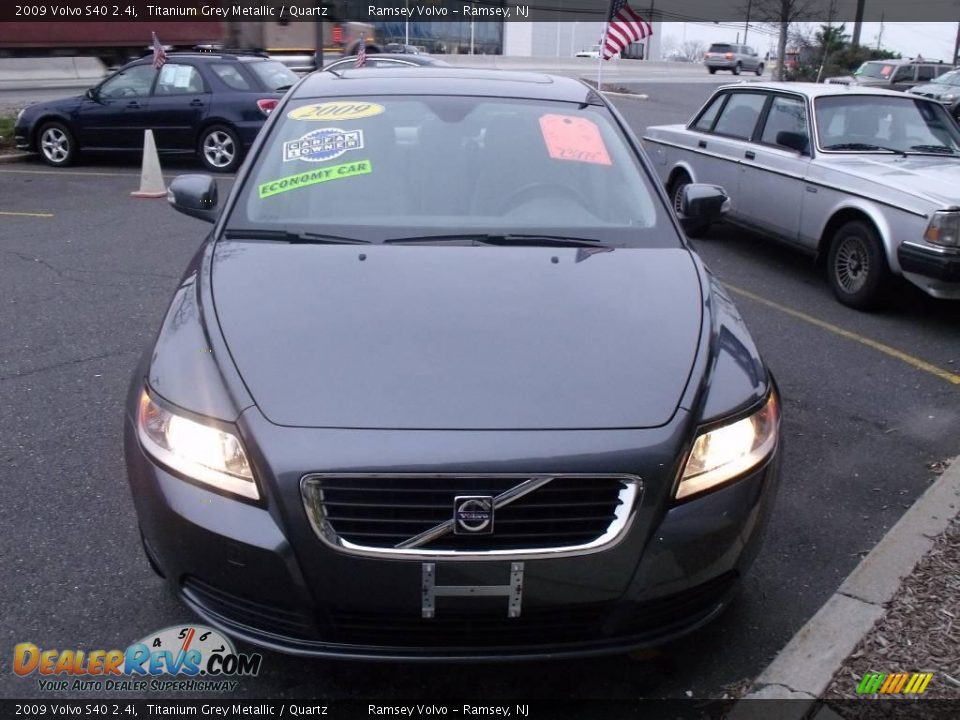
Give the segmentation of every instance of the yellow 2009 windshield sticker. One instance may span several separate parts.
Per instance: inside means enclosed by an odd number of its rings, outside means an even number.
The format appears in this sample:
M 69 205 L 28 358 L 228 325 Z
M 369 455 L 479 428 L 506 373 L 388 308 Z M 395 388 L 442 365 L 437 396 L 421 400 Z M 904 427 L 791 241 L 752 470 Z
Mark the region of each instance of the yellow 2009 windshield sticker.
M 365 118 L 381 114 L 386 110 L 382 105 L 376 103 L 357 101 L 333 101 L 323 103 L 306 105 L 289 112 L 287 118 L 296 120 L 317 121 L 349 120 Z
M 258 186 L 258 195 L 261 199 L 296 189 L 329 181 L 372 173 L 372 168 L 370 160 L 364 160 L 336 165 L 304 172 L 265 182 Z

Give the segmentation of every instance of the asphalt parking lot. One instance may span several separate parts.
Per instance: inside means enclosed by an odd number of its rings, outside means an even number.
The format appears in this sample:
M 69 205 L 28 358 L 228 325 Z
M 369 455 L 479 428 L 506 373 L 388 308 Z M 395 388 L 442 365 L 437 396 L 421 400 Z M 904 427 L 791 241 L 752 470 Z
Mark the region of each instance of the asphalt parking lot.
M 805 256 L 720 225 L 696 246 L 714 272 L 727 284 L 780 385 L 785 405 L 785 454 L 781 489 L 766 543 L 736 603 L 713 625 L 648 657 L 475 667 L 340 663 L 298 659 L 265 652 L 261 676 L 242 682 L 237 697 L 546 698 L 721 697 L 725 687 L 756 675 L 929 484 L 936 463 L 960 454 L 960 330 L 960 303 L 936 302 L 905 286 L 885 314 L 866 315 L 836 304 L 821 273 Z M 121 443 L 122 402 L 132 368 L 154 334 L 183 268 L 202 240 L 208 226 L 172 211 L 164 201 L 131 199 L 139 177 L 135 161 L 94 161 L 69 170 L 51 170 L 35 161 L 0 166 L 0 485 L 6 493 L 0 508 L 0 566 L 3 572 L 0 672 L 0 697 L 47 697 L 32 679 L 19 679 L 8 670 L 12 645 L 26 640 L 48 648 L 121 648 L 157 629 L 191 620 L 190 614 L 149 570 L 138 543 L 136 521 L 124 474 Z M 637 132 L 651 124 L 685 121 L 713 87 L 703 82 L 686 85 L 650 84 L 649 99 L 616 101 Z M 166 173 L 199 171 L 196 165 L 164 163 Z M 221 194 L 233 180 L 220 178 Z

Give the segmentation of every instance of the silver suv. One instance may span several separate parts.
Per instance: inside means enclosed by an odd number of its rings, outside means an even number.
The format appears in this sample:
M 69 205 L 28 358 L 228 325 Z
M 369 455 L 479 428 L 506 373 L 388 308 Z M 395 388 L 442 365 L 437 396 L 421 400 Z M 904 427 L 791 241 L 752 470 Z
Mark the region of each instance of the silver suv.
M 952 70 L 953 66 L 947 63 L 910 59 L 865 61 L 851 76 L 828 78 L 825 82 L 832 84 L 856 85 L 905 91 L 919 84 L 929 83 L 941 75 Z
M 758 76 L 763 74 L 764 64 L 756 50 L 749 46 L 725 43 L 713 43 L 705 54 L 704 61 L 710 74 L 714 74 L 718 69 L 729 70 L 735 75 L 739 75 L 744 70 L 755 72 Z

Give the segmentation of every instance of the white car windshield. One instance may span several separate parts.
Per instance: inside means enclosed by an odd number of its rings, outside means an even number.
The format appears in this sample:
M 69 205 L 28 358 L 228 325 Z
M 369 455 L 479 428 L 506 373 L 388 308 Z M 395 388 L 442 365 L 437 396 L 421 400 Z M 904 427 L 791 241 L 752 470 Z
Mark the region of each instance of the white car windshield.
M 933 80 L 932 82 L 938 84 L 942 84 L 956 86 L 960 86 L 960 71 L 955 70 L 946 73 Z
M 574 103 L 447 96 L 401 96 L 300 100 L 289 104 L 270 132 L 231 216 L 229 226 L 320 231 L 375 240 L 414 234 L 435 235 L 454 232 L 571 234 L 620 245 L 643 245 L 645 236 L 671 234 L 670 221 L 650 179 L 606 108 Z
M 931 101 L 895 96 L 839 95 L 818 98 L 814 103 L 820 150 L 844 152 L 869 152 L 928 153 L 942 155 L 960 155 L 960 130 L 943 107 Z

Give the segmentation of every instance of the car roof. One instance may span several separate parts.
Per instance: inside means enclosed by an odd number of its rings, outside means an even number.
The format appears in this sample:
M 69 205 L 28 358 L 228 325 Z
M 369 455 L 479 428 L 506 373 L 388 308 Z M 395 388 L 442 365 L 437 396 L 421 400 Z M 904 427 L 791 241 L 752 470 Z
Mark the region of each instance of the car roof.
M 871 95 L 917 99 L 900 92 L 877 87 L 824 83 L 800 82 L 741 82 L 717 87 L 717 91 L 735 89 L 773 91 L 803 94 L 810 98 L 841 95 Z
M 449 66 L 449 63 L 441 59 L 427 55 L 407 53 L 393 53 L 380 52 L 367 54 L 367 59 L 388 59 L 400 61 L 412 64 L 429 65 Z M 331 61 L 330 65 L 342 62 L 356 59 L 356 55 L 349 55 Z
M 569 78 L 538 73 L 424 66 L 415 68 L 351 68 L 335 74 L 330 72 L 313 72 L 294 88 L 292 99 L 357 95 L 413 95 L 490 96 L 510 98 L 536 99 L 601 104 L 601 100 L 594 89 L 579 81 Z
M 247 52 L 242 52 L 216 51 L 212 52 L 202 51 L 175 51 L 167 54 L 168 62 L 177 59 L 186 59 L 204 61 L 216 61 L 233 60 L 247 62 L 263 61 L 272 59 L 267 54 L 253 51 Z M 149 54 L 139 59 L 152 59 L 152 55 Z

